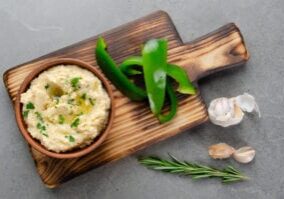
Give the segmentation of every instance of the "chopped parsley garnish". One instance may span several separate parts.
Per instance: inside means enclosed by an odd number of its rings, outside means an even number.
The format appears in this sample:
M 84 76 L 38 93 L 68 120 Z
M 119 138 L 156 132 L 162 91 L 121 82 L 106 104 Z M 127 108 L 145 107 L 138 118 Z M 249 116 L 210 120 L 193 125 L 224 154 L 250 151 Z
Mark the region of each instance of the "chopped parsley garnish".
M 44 88 L 47 90 L 50 86 L 49 84 L 46 84 Z
M 57 97 L 54 99 L 56 100 L 56 104 L 59 104 L 59 98 Z
M 26 109 L 30 110 L 35 109 L 34 104 L 32 102 L 28 102 L 30 103 L 26 104 Z
M 39 123 L 37 123 L 37 128 L 41 131 L 45 131 L 46 129 L 46 128 L 43 124 Z
M 48 134 L 45 132 L 43 131 L 46 131 L 46 126 L 42 125 L 44 124 L 39 123 L 38 122 L 36 127 L 40 130 L 40 132 L 41 134 L 47 137 L 48 137 Z
M 64 137 L 66 138 L 70 141 L 68 142 L 75 142 L 75 138 L 71 135 L 67 136 Z
M 59 115 L 58 121 L 59 119 L 59 124 L 63 124 L 65 121 L 65 119 L 63 115 Z
M 47 137 L 48 137 L 48 134 L 44 133 L 41 134 L 43 135 Z
M 87 96 L 85 92 L 81 97 L 81 99 L 86 100 L 86 96 Z
M 71 79 L 71 85 L 74 89 L 78 89 L 79 85 L 79 80 L 83 78 L 80 77 L 75 77 Z
M 43 122 L 43 119 L 41 113 L 40 113 L 36 111 L 35 113 L 37 117 L 37 119 L 42 122 Z
M 95 104 L 95 100 L 91 98 L 88 98 L 91 105 L 94 106 Z
M 78 126 L 80 122 L 80 120 L 81 119 L 77 118 L 71 123 L 71 127 L 74 128 L 78 127 Z
M 26 118 L 28 117 L 29 111 L 30 110 L 25 110 L 23 113 L 23 117 Z
M 69 104 L 73 104 L 74 100 L 75 99 L 68 99 L 67 103 Z

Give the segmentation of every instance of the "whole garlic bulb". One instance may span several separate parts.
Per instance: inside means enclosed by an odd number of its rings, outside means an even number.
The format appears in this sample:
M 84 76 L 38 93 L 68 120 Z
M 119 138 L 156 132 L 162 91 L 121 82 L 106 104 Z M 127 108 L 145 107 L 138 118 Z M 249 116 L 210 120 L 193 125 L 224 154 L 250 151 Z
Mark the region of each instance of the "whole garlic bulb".
M 243 118 L 244 114 L 238 106 L 236 106 L 233 99 L 225 98 L 224 97 L 213 100 L 210 104 L 208 111 L 211 122 L 215 124 L 223 127 L 227 127 L 233 125 L 235 125 L 241 122 Z
M 258 106 L 256 103 L 255 98 L 251 95 L 244 93 L 245 94 L 232 98 L 225 98 L 225 97 L 214 99 L 210 104 L 208 109 L 209 117 L 212 123 L 223 127 L 227 127 L 233 125 L 239 124 L 242 120 L 244 116 L 244 112 L 252 112 L 254 111 L 258 113 L 260 118 L 260 114 Z
M 233 153 L 233 157 L 237 162 L 244 163 L 248 163 L 252 161 L 254 159 L 256 152 L 253 148 L 249 146 L 244 146 L 246 147 L 242 147 L 237 150 Z
M 225 143 L 220 143 L 212 145 L 208 148 L 208 150 L 209 156 L 213 158 L 214 159 L 225 159 L 230 157 L 235 151 L 235 149 L 227 144 Z

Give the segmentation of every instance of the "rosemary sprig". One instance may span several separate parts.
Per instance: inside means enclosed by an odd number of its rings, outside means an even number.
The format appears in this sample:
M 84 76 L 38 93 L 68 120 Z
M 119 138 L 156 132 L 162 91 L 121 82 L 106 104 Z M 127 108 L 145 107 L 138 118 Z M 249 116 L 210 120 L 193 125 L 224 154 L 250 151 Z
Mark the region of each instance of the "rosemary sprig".
M 138 160 L 141 164 L 151 169 L 156 170 L 157 170 L 169 173 L 178 174 L 189 175 L 194 179 L 213 178 L 213 177 L 221 179 L 223 183 L 228 183 L 246 180 L 249 178 L 243 174 L 242 173 L 231 166 L 227 166 L 227 167 L 223 169 L 219 169 L 207 166 L 201 164 L 188 162 L 184 161 L 181 161 L 170 155 L 171 159 L 172 160 L 168 160 L 162 159 L 158 157 L 143 157 Z

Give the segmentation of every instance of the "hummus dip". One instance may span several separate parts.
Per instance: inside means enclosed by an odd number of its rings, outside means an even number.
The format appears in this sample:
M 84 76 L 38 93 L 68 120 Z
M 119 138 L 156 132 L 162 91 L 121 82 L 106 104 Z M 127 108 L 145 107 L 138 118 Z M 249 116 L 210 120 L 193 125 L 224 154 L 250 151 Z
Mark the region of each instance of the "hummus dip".
M 26 92 L 21 95 L 21 102 L 23 105 L 22 111 L 23 117 L 27 125 L 27 129 L 31 136 L 36 139 L 49 150 L 57 152 L 62 152 L 83 147 L 90 144 L 100 133 L 105 127 L 108 121 L 110 105 L 110 99 L 101 82 L 92 72 L 74 65 L 58 65 L 43 72 L 31 82 L 30 88 Z

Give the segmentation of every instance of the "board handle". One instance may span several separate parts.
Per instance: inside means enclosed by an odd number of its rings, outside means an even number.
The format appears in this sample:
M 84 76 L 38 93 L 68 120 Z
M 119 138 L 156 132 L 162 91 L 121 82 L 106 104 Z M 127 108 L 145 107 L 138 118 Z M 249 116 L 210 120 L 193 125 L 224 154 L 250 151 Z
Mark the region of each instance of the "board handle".
M 189 76 L 192 81 L 196 81 L 212 73 L 236 66 L 244 64 L 249 58 L 249 54 L 247 49 L 242 35 L 238 27 L 234 23 L 230 23 L 210 33 L 191 42 L 186 43 L 182 46 L 171 49 L 172 52 L 168 54 L 175 56 L 169 56 L 169 61 L 176 64 L 181 66 L 186 69 Z

